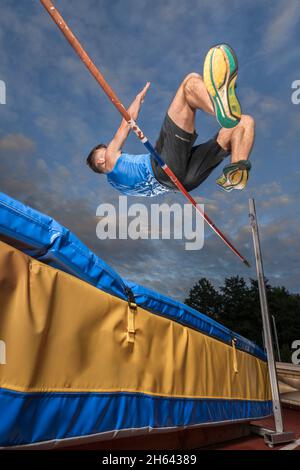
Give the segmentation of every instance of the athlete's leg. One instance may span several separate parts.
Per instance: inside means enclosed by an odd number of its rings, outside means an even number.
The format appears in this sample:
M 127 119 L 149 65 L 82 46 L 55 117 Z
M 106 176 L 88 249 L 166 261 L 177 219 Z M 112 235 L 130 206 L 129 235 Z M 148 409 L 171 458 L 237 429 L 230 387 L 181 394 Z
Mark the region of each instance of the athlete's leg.
M 242 115 L 241 119 L 238 125 L 234 129 L 229 129 L 221 128 L 217 137 L 217 141 L 222 148 L 227 151 L 230 151 L 231 155 L 231 163 L 235 163 L 242 160 L 247 160 L 249 157 L 253 146 L 255 135 L 255 121 L 251 116 L 247 115 Z
M 233 189 L 241 190 L 245 188 L 248 180 L 251 165 L 248 159 L 253 146 L 255 134 L 255 124 L 253 119 L 251 116 L 243 115 L 240 122 L 233 130 L 223 129 L 219 132 L 218 139 L 219 144 L 225 148 L 230 149 L 231 157 L 231 164 L 224 166 L 223 173 L 217 180 L 217 184 L 223 189 L 230 192 Z
M 179 87 L 173 100 L 168 110 L 168 114 L 175 124 L 186 132 L 191 133 L 195 132 L 195 113 L 197 109 L 200 109 L 207 113 L 214 114 L 214 109 L 210 98 L 200 74 L 195 73 L 191 73 L 185 77 L 185 78 Z
M 232 163 L 246 161 L 249 156 L 253 144 L 254 136 L 254 120 L 249 116 L 243 116 L 239 124 L 233 129 L 226 129 L 222 128 L 219 132 L 217 137 L 192 148 L 191 154 L 183 181 L 184 186 L 189 190 L 196 189 L 211 173 L 228 155 L 232 153 Z

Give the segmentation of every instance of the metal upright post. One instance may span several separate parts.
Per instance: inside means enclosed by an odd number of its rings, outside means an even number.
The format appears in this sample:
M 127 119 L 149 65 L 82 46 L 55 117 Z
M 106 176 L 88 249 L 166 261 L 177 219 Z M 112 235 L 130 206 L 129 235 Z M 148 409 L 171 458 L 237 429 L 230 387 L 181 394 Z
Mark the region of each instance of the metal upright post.
M 285 432 L 284 430 L 278 383 L 272 337 L 271 324 L 268 306 L 262 258 L 260 244 L 254 199 L 249 199 L 249 213 L 250 223 L 252 230 L 256 264 L 260 301 L 262 316 L 264 337 L 265 343 L 272 395 L 274 418 L 276 431 L 260 428 L 257 426 L 253 426 L 252 430 L 264 436 L 265 441 L 268 445 L 272 446 L 276 444 L 293 441 L 295 438 L 294 432 Z
M 281 356 L 279 344 L 278 337 L 276 322 L 275 317 L 276 316 L 272 315 L 273 328 L 273 332 L 274 332 L 276 346 L 277 352 L 278 361 L 281 362 Z

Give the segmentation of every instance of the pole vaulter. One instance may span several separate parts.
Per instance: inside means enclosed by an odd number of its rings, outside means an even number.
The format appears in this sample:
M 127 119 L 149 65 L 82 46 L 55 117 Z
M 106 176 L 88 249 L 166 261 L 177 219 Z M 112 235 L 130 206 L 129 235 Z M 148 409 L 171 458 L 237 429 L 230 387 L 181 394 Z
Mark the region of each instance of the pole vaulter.
M 137 124 L 131 117 L 113 90 L 109 85 L 105 79 L 73 33 L 58 11 L 53 4 L 51 0 L 39 0 L 62 32 L 70 44 L 111 101 L 126 121 L 137 136 L 178 189 L 194 207 L 212 229 L 230 249 L 246 266 L 251 267 L 246 258 L 239 253 L 239 252 L 221 231 L 200 207 L 195 200 L 184 187 L 176 177 L 172 170 L 167 166 Z

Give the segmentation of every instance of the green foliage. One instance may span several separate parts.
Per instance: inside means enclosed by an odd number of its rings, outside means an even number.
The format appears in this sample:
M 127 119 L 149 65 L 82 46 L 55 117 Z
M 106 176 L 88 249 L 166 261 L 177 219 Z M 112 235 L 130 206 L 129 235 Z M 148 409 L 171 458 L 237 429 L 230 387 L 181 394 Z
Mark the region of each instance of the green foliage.
M 252 340 L 262 347 L 262 323 L 259 297 L 258 284 L 256 280 L 251 279 L 248 285 L 244 278 L 237 276 L 236 277 L 226 278 L 223 285 L 218 289 L 213 286 L 207 278 L 201 278 L 190 291 L 188 298 L 185 301 L 186 304 L 195 309 L 210 316 L 232 330 Z M 300 295 L 290 293 L 285 287 L 273 287 L 266 281 L 267 294 L 270 314 L 275 317 L 276 324 L 281 355 L 281 360 L 285 362 L 290 362 L 292 352 L 291 348 L 292 342 L 296 339 L 300 339 Z
M 190 290 L 189 297 L 185 301 L 186 304 L 195 309 L 201 312 L 206 312 L 206 314 L 214 318 L 214 319 L 218 319 L 218 312 L 220 311 L 221 303 L 221 296 L 218 292 L 213 286 L 210 281 L 205 278 L 201 278 L 195 286 Z

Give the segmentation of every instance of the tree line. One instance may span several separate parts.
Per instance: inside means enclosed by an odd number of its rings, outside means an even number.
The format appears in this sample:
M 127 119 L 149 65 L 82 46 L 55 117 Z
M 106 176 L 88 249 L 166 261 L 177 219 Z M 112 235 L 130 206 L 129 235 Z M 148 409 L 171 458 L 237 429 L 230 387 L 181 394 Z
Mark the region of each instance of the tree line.
M 191 307 L 211 317 L 224 325 L 234 331 L 253 341 L 263 347 L 262 321 L 259 298 L 258 282 L 252 278 L 248 284 L 243 277 L 236 276 L 225 279 L 224 284 L 217 288 L 206 278 L 201 278 L 191 289 L 185 303 Z M 291 362 L 292 348 L 293 341 L 300 339 L 300 295 L 291 293 L 284 287 L 272 287 L 267 280 L 266 285 L 270 315 L 273 315 L 275 319 L 281 358 L 285 362 Z

